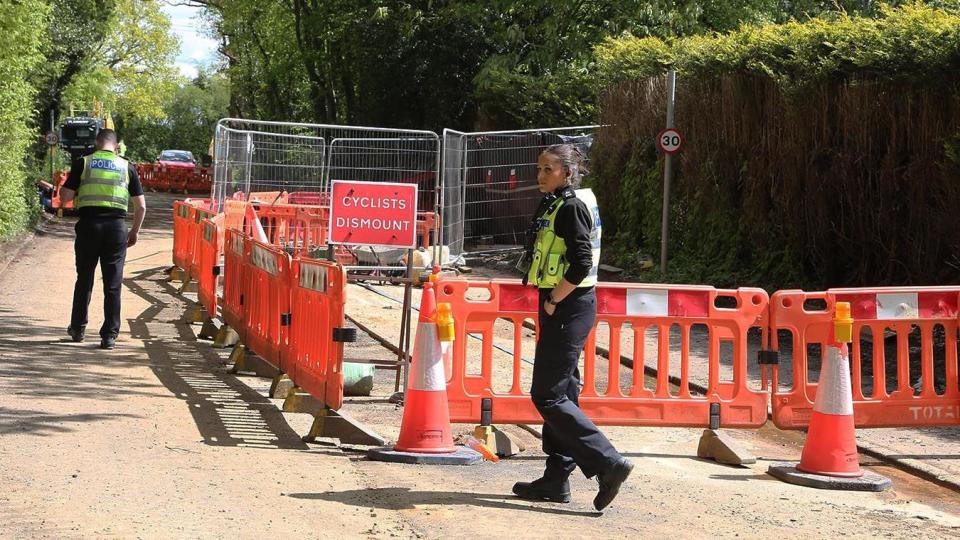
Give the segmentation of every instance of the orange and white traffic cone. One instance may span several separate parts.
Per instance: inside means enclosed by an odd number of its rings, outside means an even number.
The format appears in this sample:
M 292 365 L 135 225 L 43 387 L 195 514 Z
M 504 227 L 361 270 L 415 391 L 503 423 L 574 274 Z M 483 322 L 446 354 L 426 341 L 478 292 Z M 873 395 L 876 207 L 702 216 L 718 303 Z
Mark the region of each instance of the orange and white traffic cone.
M 835 310 L 832 342 L 828 345 L 826 362 L 820 374 L 813 411 L 800 461 L 796 466 L 789 464 L 777 464 L 770 466 L 769 473 L 787 482 L 819 488 L 871 491 L 881 491 L 891 486 L 890 480 L 874 473 L 866 473 L 860 468 L 856 443 L 848 344 L 852 339 L 853 320 L 850 315 L 850 304 L 846 302 L 837 302 Z
M 446 377 L 444 367 L 444 341 L 448 348 L 453 338 L 453 321 L 449 314 L 449 306 L 441 306 L 443 325 L 438 326 L 438 308 L 432 280 L 424 284 L 414 348 L 404 399 L 404 410 L 399 438 L 394 448 L 377 448 L 368 452 L 368 457 L 377 460 L 407 463 L 436 464 L 473 464 L 484 460 L 480 454 L 468 448 L 455 446 L 453 442 L 446 388 Z
M 404 411 L 400 434 L 395 449 L 399 451 L 429 453 L 446 453 L 455 451 L 452 439 L 442 352 L 436 321 L 437 304 L 432 282 L 428 282 L 424 285 L 413 355 L 404 400 Z
M 257 213 L 252 204 L 248 203 L 246 207 L 246 216 L 250 230 L 250 234 L 253 238 L 255 240 L 262 243 L 268 243 L 268 240 Z

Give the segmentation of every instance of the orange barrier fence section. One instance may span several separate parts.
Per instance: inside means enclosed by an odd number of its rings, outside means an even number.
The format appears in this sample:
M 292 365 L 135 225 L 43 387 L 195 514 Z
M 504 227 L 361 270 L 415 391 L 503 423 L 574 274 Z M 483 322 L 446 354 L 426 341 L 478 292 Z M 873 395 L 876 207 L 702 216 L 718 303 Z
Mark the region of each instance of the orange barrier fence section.
M 190 169 L 184 168 L 172 168 L 152 163 L 136 164 L 138 175 L 144 188 L 160 191 L 170 191 L 187 193 L 202 192 L 210 193 L 212 186 L 212 177 L 210 169 L 198 167 Z
M 581 408 L 599 425 L 688 426 L 709 426 L 711 404 L 720 404 L 720 425 L 727 427 L 759 427 L 767 421 L 768 393 L 748 388 L 747 345 L 749 329 L 764 325 L 769 296 L 761 289 L 719 290 L 709 287 L 601 283 L 597 288 L 597 322 L 586 344 L 582 368 Z M 524 321 L 537 321 L 538 295 L 536 288 L 522 286 L 518 280 L 469 281 L 462 279 L 442 279 L 437 285 L 437 301 L 451 303 L 456 332 L 447 390 L 452 422 L 480 422 L 482 398 L 491 398 L 494 423 L 539 423 L 541 419 L 528 394 L 533 354 L 532 346 L 523 357 Z M 690 390 L 691 366 L 691 334 L 694 327 L 707 333 L 705 349 L 709 372 L 706 395 L 697 395 Z M 651 348 L 655 349 L 657 380 L 648 388 L 642 367 Z M 609 340 L 609 359 L 598 358 L 596 353 L 597 335 L 599 326 L 605 327 Z M 725 380 L 720 350 L 729 350 L 733 377 Z M 630 373 L 620 364 L 622 353 L 630 353 L 637 368 Z M 679 372 L 679 388 L 670 386 L 670 371 Z M 647 340 L 646 329 L 655 328 L 658 336 L 652 343 Z M 680 350 L 670 350 L 677 331 L 680 339 Z M 719 302 L 735 305 L 729 308 L 716 307 Z M 621 350 L 623 337 L 631 350 Z
M 343 401 L 343 342 L 334 334 L 345 325 L 346 277 L 341 265 L 330 262 L 296 257 L 293 262 L 291 282 L 291 310 L 287 355 L 284 359 L 282 368 L 294 382 L 333 409 L 339 409 Z
M 201 245 L 203 234 L 202 220 L 211 219 L 216 215 L 201 205 L 195 207 L 193 213 L 193 219 L 187 230 L 192 238 L 188 242 L 190 253 L 188 259 L 189 268 L 186 268 L 193 279 L 198 279 L 201 273 Z
M 248 237 L 244 240 L 248 245 L 243 270 L 245 282 L 243 313 L 245 345 L 276 367 L 281 368 L 281 359 L 286 340 L 286 321 L 290 316 L 290 258 L 281 248 L 258 242 Z
M 217 317 L 217 299 L 219 279 L 222 267 L 220 261 L 222 254 L 221 250 L 224 242 L 223 214 L 201 220 L 201 237 L 199 246 L 200 256 L 199 272 L 197 276 L 198 288 L 198 298 L 210 318 Z
M 194 220 L 194 207 L 182 201 L 175 201 L 173 205 L 173 218 L 174 228 L 173 251 L 173 264 L 182 269 L 189 269 L 190 261 L 192 256 L 191 251 L 191 244 L 192 240 L 191 227 Z
M 245 341 L 245 328 L 243 316 L 244 310 L 244 295 L 246 288 L 245 262 L 248 245 L 243 234 L 235 229 L 226 229 L 223 253 L 224 262 L 223 281 L 223 294 L 221 310 L 223 321 L 236 331 L 242 341 Z
M 807 427 L 812 414 L 821 362 L 831 339 L 833 309 L 837 302 L 851 302 L 854 331 L 850 355 L 855 424 L 859 427 L 904 427 L 946 425 L 960 425 L 960 381 L 958 377 L 958 307 L 960 303 L 960 287 L 903 287 L 893 288 L 832 289 L 824 292 L 780 291 L 772 295 L 770 307 L 771 348 L 779 351 L 779 363 L 773 371 L 771 384 L 774 423 L 782 429 L 799 429 Z

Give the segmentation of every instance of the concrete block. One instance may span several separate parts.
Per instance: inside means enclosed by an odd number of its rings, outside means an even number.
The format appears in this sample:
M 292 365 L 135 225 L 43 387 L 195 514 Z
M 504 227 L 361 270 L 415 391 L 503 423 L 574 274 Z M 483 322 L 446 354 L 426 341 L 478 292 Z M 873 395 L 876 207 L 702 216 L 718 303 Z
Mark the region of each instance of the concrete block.
M 275 377 L 271 385 L 269 396 L 274 399 L 285 399 L 296 386 L 287 374 L 281 374 Z
M 215 320 L 207 316 L 204 320 L 200 331 L 198 334 L 198 338 L 208 340 L 214 340 L 219 333 L 219 331 L 222 326 Z

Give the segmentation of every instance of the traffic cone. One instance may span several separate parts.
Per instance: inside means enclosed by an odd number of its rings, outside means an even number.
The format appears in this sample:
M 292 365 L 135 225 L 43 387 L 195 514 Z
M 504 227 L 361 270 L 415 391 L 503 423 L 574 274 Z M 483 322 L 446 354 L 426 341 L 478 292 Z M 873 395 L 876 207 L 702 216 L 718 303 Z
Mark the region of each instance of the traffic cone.
M 831 342 L 828 347 L 825 366 L 821 369 L 814 406 L 807 437 L 797 469 L 802 472 L 831 476 L 852 478 L 861 477 L 863 473 L 859 466 L 855 435 L 848 344 L 852 339 L 852 323 L 849 303 L 841 302 L 836 305 Z
M 838 302 L 835 309 L 834 322 L 831 342 L 828 347 L 826 361 L 821 371 L 810 424 L 799 464 L 780 463 L 771 465 L 767 472 L 787 482 L 816 488 L 868 491 L 883 491 L 892 485 L 889 479 L 874 473 L 865 473 L 859 465 L 854 422 L 848 344 L 852 339 L 853 320 L 850 315 L 850 303 Z
M 414 349 L 404 401 L 404 411 L 400 434 L 394 450 L 404 452 L 431 453 L 449 453 L 455 451 L 452 437 L 446 388 L 446 379 L 436 317 L 437 306 L 433 282 L 428 282 L 424 285 Z
M 832 343 L 829 347 L 825 366 L 821 371 L 812 415 L 806 440 L 797 469 L 803 472 L 822 475 L 853 478 L 864 476 L 859 466 L 855 432 L 849 363 L 848 347 L 846 343 Z
M 367 454 L 370 459 L 399 463 L 459 465 L 471 465 L 483 461 L 483 456 L 475 450 L 453 444 L 446 389 L 446 377 L 444 367 L 444 352 L 448 352 L 454 338 L 454 323 L 449 304 L 437 305 L 434 289 L 437 273 L 424 284 L 414 350 L 405 393 L 404 410 L 399 438 L 395 446 L 370 449 Z
M 248 203 L 246 207 L 246 216 L 250 229 L 250 233 L 254 240 L 264 243 L 268 243 L 268 240 L 257 213 L 252 204 Z

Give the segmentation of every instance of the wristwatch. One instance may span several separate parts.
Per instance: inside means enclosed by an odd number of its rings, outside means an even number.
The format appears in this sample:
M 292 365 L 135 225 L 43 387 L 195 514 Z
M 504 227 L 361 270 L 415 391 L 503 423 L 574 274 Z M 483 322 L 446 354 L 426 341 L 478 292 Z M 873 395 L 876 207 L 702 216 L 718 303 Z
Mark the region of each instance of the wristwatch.
M 554 300 L 552 296 L 552 292 L 551 294 L 549 294 L 547 299 L 546 302 L 550 304 L 555 306 L 558 305 L 559 302 Z

